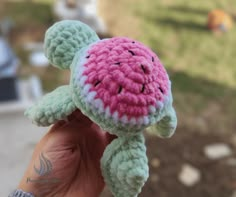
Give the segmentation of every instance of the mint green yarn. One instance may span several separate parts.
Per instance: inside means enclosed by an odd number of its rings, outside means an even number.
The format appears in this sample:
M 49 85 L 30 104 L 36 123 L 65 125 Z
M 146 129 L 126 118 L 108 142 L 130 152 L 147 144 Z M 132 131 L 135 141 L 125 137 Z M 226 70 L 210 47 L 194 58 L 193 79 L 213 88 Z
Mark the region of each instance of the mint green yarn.
M 158 136 L 166 138 L 167 137 L 171 137 L 174 133 L 176 129 L 177 123 L 177 119 L 175 111 L 172 107 L 168 112 L 161 120 L 159 123 L 154 125 L 155 131 L 156 131 Z
M 172 99 L 172 95 L 170 95 L 170 98 L 168 102 L 165 106 L 161 112 L 160 116 L 161 116 L 160 120 L 155 124 L 146 129 L 151 133 L 163 138 L 167 138 L 171 137 L 174 133 L 176 129 L 177 125 L 177 118 L 176 113 L 172 105 L 173 100 Z
M 102 173 L 105 179 L 106 183 L 115 197 L 134 197 L 138 195 L 141 191 L 142 186 L 144 185 L 149 175 L 148 168 L 148 160 L 146 154 L 146 148 L 144 142 L 144 138 L 141 133 L 135 136 L 129 137 L 120 137 L 112 141 L 112 143 L 108 145 L 105 151 L 101 160 Z
M 33 106 L 29 108 L 25 111 L 25 116 L 26 116 L 35 124 L 39 126 L 48 126 L 52 124 L 53 124 L 59 120 L 61 120 L 65 119 L 69 115 L 77 108 L 74 104 L 71 98 L 70 88 L 67 84 L 67 86 L 62 86 L 56 89 L 52 92 L 48 94 L 47 94 Z
M 64 69 L 68 69 L 72 62 L 74 58 L 75 53 L 81 49 L 82 48 L 100 39 L 98 37 L 97 35 L 90 27 L 83 23 L 78 21 L 66 20 L 64 21 L 58 22 L 48 29 L 45 35 L 45 54 L 46 56 L 53 65 L 59 68 Z

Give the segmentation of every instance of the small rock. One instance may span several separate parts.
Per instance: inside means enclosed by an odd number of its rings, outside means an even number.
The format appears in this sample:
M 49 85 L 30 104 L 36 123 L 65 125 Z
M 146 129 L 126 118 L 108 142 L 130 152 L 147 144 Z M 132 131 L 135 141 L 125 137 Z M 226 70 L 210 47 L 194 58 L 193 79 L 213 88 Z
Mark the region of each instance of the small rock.
M 151 161 L 151 163 L 152 167 L 157 168 L 160 166 L 160 160 L 156 158 L 153 158 Z
M 236 166 L 236 158 L 228 158 L 230 159 L 226 160 L 226 164 L 230 165 L 231 166 Z
M 236 148 L 236 135 L 234 134 L 231 138 L 232 145 L 233 144 Z
M 184 164 L 182 167 L 181 171 L 178 177 L 179 181 L 186 186 L 190 187 L 191 186 L 195 185 L 196 183 L 200 181 L 201 175 L 200 171 L 196 168 L 188 164 Z
M 227 144 L 219 143 L 215 143 L 217 144 L 208 145 L 205 147 L 204 148 L 204 152 L 206 156 L 210 159 L 218 159 L 229 156 L 233 153 L 232 152 L 230 148 Z
M 233 192 L 231 197 L 236 197 L 236 191 Z
M 153 174 L 150 176 L 150 180 L 153 182 L 157 182 L 159 179 L 158 175 L 157 174 Z

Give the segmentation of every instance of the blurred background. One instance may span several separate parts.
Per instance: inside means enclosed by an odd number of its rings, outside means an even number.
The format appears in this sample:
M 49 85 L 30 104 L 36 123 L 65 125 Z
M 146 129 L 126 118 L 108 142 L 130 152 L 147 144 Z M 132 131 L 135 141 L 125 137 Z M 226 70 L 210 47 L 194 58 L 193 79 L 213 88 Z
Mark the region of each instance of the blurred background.
M 43 40 L 46 29 L 56 21 L 64 19 L 76 19 L 85 22 L 97 31 L 101 38 L 115 36 L 125 36 L 136 39 L 144 43 L 156 52 L 167 69 L 171 79 L 174 98 L 174 103 L 178 116 L 179 124 L 175 135 L 170 139 L 160 139 L 146 132 L 146 141 L 150 170 L 150 176 L 140 195 L 144 197 L 190 197 L 236 197 L 236 63 L 236 28 L 234 24 L 236 13 L 236 2 L 232 0 L 200 0 L 196 1 L 182 0 L 118 0 L 60 0 L 56 1 L 44 0 L 17 0 L 7 1 L 1 0 L 0 9 L 0 158 L 0 171 L 1 177 L 0 196 L 7 196 L 17 185 L 26 167 L 35 145 L 48 128 L 39 128 L 31 124 L 23 115 L 24 110 L 44 94 L 63 84 L 69 84 L 69 71 L 61 71 L 49 65 L 43 53 Z M 101 197 L 112 197 L 106 188 Z

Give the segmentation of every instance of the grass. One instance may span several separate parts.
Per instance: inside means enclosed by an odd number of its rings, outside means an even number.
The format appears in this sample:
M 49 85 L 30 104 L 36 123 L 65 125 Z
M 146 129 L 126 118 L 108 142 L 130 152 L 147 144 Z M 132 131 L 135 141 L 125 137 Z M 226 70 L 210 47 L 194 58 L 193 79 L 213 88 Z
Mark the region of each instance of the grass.
M 195 77 L 199 76 L 228 86 L 235 87 L 236 81 L 236 70 L 234 54 L 234 46 L 236 46 L 236 28 L 234 28 L 229 32 L 222 36 L 218 36 L 214 35 L 206 29 L 207 17 L 208 12 L 215 8 L 219 8 L 225 10 L 231 10 L 233 4 L 232 0 L 224 0 L 226 1 L 216 0 L 207 1 L 201 0 L 197 1 L 175 0 L 160 0 L 156 1 L 148 0 L 133 0 L 125 1 L 123 0 L 119 3 L 124 5 L 116 14 L 112 14 L 113 19 L 108 19 L 109 24 L 118 24 L 119 19 L 121 14 L 117 13 L 123 9 L 121 19 L 123 23 L 127 22 L 122 18 L 132 18 L 139 23 L 139 27 L 134 31 L 139 31 L 137 38 L 149 46 L 158 53 L 160 58 L 167 68 L 184 72 L 191 76 Z M 129 26 L 130 32 L 121 28 L 127 24 L 118 25 L 114 32 L 117 35 L 125 35 L 133 37 L 132 32 L 132 25 L 130 22 Z M 115 13 L 116 9 L 112 10 L 112 5 L 116 2 L 114 1 L 103 0 L 104 4 L 110 4 L 111 7 L 105 7 Z M 104 14 L 105 17 L 109 18 L 109 12 Z

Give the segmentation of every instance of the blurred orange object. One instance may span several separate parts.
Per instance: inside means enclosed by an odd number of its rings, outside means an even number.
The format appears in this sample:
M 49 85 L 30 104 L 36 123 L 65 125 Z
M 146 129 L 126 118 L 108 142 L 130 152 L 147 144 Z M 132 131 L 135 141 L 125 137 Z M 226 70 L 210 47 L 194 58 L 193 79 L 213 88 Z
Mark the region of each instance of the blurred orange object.
M 208 28 L 214 31 L 226 32 L 227 31 L 232 28 L 233 22 L 233 20 L 230 15 L 221 10 L 212 10 L 208 15 Z

